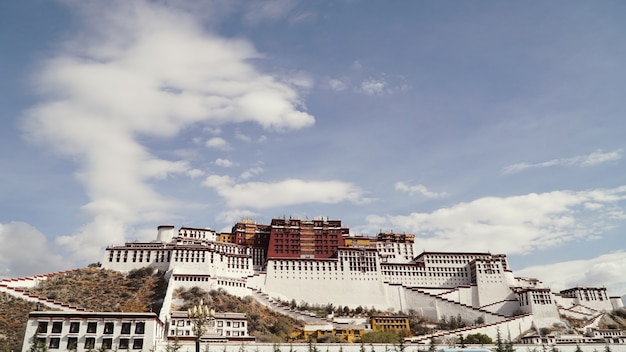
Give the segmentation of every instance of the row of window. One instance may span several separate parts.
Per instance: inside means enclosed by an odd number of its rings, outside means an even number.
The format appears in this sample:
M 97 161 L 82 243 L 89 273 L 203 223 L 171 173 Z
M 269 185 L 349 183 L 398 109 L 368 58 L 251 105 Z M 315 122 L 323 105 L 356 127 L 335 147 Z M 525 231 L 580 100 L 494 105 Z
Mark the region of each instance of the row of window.
M 245 282 L 241 281 L 233 281 L 219 280 L 217 281 L 218 285 L 228 286 L 237 287 L 245 287 Z
M 132 348 L 134 350 L 139 350 L 143 349 L 143 338 L 136 338 L 132 339 L 132 345 L 131 343 L 131 339 L 127 338 L 120 338 L 118 342 L 117 348 L 121 350 Z M 42 337 L 37 339 L 38 345 L 43 346 L 48 346 L 49 349 L 59 349 L 61 345 L 61 337 L 51 337 L 48 339 Z M 66 347 L 67 350 L 76 350 L 79 342 L 77 337 L 68 337 Z M 84 349 L 89 350 L 95 349 L 96 339 L 93 337 L 86 337 L 84 343 Z M 101 349 L 106 350 L 111 350 L 113 347 L 113 338 L 103 338 L 102 340 Z
M 63 321 L 53 321 L 51 325 L 51 333 L 61 333 L 63 329 Z M 115 325 L 113 322 L 105 322 L 103 326 L 103 334 L 113 334 Z M 48 332 L 49 322 L 45 321 L 40 321 L 38 324 L 38 333 L 42 334 Z M 131 322 L 123 322 L 121 325 L 121 329 L 120 334 L 131 334 Z M 79 333 L 81 325 L 80 322 L 70 322 L 69 329 L 69 333 Z M 97 333 L 98 322 L 88 322 L 86 333 Z M 145 322 L 137 322 L 135 325 L 135 334 L 144 334 L 145 330 Z

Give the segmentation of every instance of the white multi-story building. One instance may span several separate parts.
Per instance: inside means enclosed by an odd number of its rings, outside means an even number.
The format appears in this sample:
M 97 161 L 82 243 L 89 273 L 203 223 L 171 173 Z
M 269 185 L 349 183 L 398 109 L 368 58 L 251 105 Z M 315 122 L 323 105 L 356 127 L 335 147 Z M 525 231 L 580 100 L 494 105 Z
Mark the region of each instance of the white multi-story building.
M 234 342 L 255 341 L 255 337 L 248 335 L 248 324 L 246 315 L 243 313 L 216 313 L 212 318 L 207 318 L 206 331 L 201 337 L 201 341 L 214 342 L 218 341 L 223 342 Z M 189 317 L 187 311 L 172 311 L 167 326 L 167 338 L 171 340 L 175 338 L 182 340 L 195 340 L 196 337 L 193 330 L 193 322 Z
M 34 311 L 29 314 L 22 351 L 28 351 L 33 344 L 45 348 L 50 351 L 74 351 L 78 352 L 91 351 L 98 349 L 115 350 L 153 350 L 156 345 L 164 336 L 164 326 L 154 313 L 73 312 L 53 311 Z

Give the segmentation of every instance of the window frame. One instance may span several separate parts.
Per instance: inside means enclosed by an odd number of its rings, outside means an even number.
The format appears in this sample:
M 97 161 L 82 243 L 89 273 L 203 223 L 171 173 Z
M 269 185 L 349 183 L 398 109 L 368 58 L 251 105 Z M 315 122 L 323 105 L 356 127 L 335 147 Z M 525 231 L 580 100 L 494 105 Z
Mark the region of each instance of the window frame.
M 113 334 L 115 325 L 114 324 L 113 322 L 105 322 L 104 325 L 103 334 L 109 335 Z
M 51 337 L 49 343 L 49 349 L 59 349 L 60 347 L 60 337 Z
M 135 338 L 137 339 L 133 339 L 133 344 L 132 349 L 135 350 L 139 350 L 143 349 L 143 338 Z
M 53 321 L 52 324 L 51 333 L 55 334 L 59 334 L 62 333 L 63 326 L 63 322 L 61 321 Z
M 95 348 L 95 337 L 86 337 L 85 340 L 84 347 L 86 350 L 90 350 Z

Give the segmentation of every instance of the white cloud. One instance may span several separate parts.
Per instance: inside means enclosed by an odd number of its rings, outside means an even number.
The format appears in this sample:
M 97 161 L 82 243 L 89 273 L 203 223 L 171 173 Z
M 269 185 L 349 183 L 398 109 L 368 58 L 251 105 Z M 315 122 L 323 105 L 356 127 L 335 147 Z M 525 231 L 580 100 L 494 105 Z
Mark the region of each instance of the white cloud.
M 213 188 L 231 208 L 249 207 L 259 209 L 287 206 L 308 203 L 319 203 L 334 204 L 342 202 L 361 203 L 368 201 L 359 188 L 349 183 L 338 181 L 308 181 L 296 179 L 289 179 L 274 183 L 254 182 L 237 184 L 228 176 L 213 175 L 206 178 L 202 185 Z
M 47 242 L 46 237 L 38 230 L 29 224 L 21 222 L 10 222 L 6 224 L 0 223 L 0 261 L 0 278 L 20 277 L 65 270 L 69 267 L 73 267 L 73 264 L 52 248 L 54 248 L 53 244 Z M 100 253 L 95 259 L 101 257 Z
M 192 178 L 196 178 L 201 176 L 204 175 L 204 171 L 197 169 L 191 169 L 187 171 L 187 175 Z
M 397 182 L 394 186 L 396 190 L 408 193 L 411 196 L 416 194 L 421 195 L 427 198 L 440 198 L 446 196 L 446 192 L 440 192 L 440 193 L 429 191 L 425 186 L 421 184 L 413 185 L 408 185 L 402 182 Z
M 230 224 L 234 224 L 244 219 L 253 219 L 259 216 L 259 214 L 255 212 L 247 210 L 233 209 L 229 209 L 231 210 L 227 210 L 220 212 L 215 219 L 223 223 Z M 232 228 L 232 225 L 228 225 L 226 229 L 227 232 L 230 232 Z
M 542 168 L 556 166 L 571 166 L 588 167 L 611 161 L 615 161 L 622 158 L 622 150 L 616 150 L 608 152 L 605 152 L 601 150 L 597 150 L 587 155 L 576 156 L 568 158 L 554 159 L 548 161 L 537 163 L 531 163 L 523 162 L 507 166 L 502 170 L 502 174 L 510 174 L 519 172 L 533 168 Z
M 226 168 L 232 167 L 236 165 L 233 161 L 226 159 L 219 158 L 214 161 L 215 165 Z
M 328 83 L 331 89 L 338 92 L 340 91 L 344 91 L 347 87 L 345 83 L 342 81 L 338 79 L 330 79 Z
M 599 238 L 600 234 L 613 227 L 616 222 L 624 220 L 624 212 L 619 203 L 626 198 L 626 186 L 613 189 L 600 189 L 576 192 L 572 191 L 557 191 L 545 193 L 506 197 L 487 197 L 478 199 L 468 203 L 460 203 L 428 213 L 411 213 L 407 215 L 371 215 L 367 217 L 368 227 L 360 231 L 365 233 L 385 229 L 415 233 L 420 238 L 415 243 L 421 249 L 433 251 L 486 251 L 513 254 L 523 253 L 550 248 L 568 242 L 595 239 Z M 586 205 L 590 203 L 601 204 L 602 207 L 595 206 L 591 209 Z
M 233 149 L 232 148 L 228 142 L 224 139 L 220 137 L 214 137 L 212 138 L 211 138 L 205 142 L 205 146 L 212 149 L 227 150 Z
M 381 79 L 375 79 L 371 78 L 366 80 L 361 83 L 360 90 L 368 95 L 380 95 L 386 92 L 387 82 Z
M 538 266 L 533 266 L 514 271 L 516 276 L 531 277 L 538 278 L 543 281 L 545 285 L 555 291 L 558 291 L 578 286 L 587 287 L 606 287 L 609 295 L 622 295 L 626 294 L 626 278 L 624 275 L 624 268 L 626 268 L 626 253 L 623 249 L 615 252 L 604 254 L 595 258 L 583 260 L 576 260 Z
M 235 133 L 235 137 L 239 140 L 246 142 L 250 142 L 252 138 L 238 131 Z
M 269 1 L 257 2 L 250 2 L 243 17 L 247 23 L 254 25 L 261 23 L 261 22 L 274 21 L 280 20 L 287 17 L 290 12 L 294 9 L 298 2 L 294 0 L 267 0 Z
M 33 80 L 41 97 L 40 103 L 25 112 L 20 125 L 27 139 L 75 160 L 79 168 L 77 175 L 91 201 L 82 208 L 92 220 L 76 233 L 58 238 L 58 242 L 73 251 L 77 258 L 91 259 L 100 255 L 103 245 L 122 242 L 130 224 L 155 221 L 161 221 L 182 205 L 175 200 L 167 199 L 155 191 L 153 181 L 177 174 L 199 175 L 184 161 L 169 161 L 157 157 L 141 143 L 141 137 L 172 138 L 182 130 L 194 125 L 213 126 L 229 123 L 254 122 L 269 130 L 297 129 L 312 126 L 315 118 L 301 110 L 302 100 L 295 88 L 268 74 L 259 72 L 250 62 L 261 57 L 247 41 L 221 38 L 206 32 L 195 16 L 162 3 L 143 1 L 102 2 L 71 2 L 84 21 L 84 28 L 57 50 L 55 56 L 42 62 Z
M 261 166 L 257 166 L 246 170 L 240 175 L 240 178 L 244 180 L 248 179 L 261 173 L 264 171 L 262 167 Z

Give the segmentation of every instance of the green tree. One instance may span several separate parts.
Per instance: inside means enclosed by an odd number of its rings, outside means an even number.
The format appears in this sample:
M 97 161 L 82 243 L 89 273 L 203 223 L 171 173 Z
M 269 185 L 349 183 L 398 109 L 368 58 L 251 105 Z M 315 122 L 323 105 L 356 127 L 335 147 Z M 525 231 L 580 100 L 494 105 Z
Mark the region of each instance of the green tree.
M 496 342 L 496 347 L 495 352 L 505 352 L 504 344 L 501 337 L 500 329 L 498 327 L 497 331 Z
M 31 344 L 29 350 L 29 352 L 46 352 L 48 349 L 47 344 L 46 346 L 45 339 L 43 342 L 38 339 L 40 338 L 37 338 L 37 333 L 35 333 L 31 340 Z
M 406 348 L 406 344 L 404 336 L 400 336 L 399 334 L 397 344 L 394 344 L 394 348 L 396 352 L 404 352 Z
M 428 352 L 436 352 L 436 343 L 434 337 L 431 337 L 429 345 Z
M 459 338 L 458 340 L 461 348 L 466 348 L 466 341 L 463 335 L 464 334 L 459 334 Z
M 308 343 L 308 352 L 319 352 L 319 348 L 318 350 L 317 346 L 313 340 L 314 340 L 313 338 L 309 338 Z
M 372 331 L 363 334 L 360 339 L 362 343 L 387 343 L 394 344 L 398 343 L 400 337 L 399 337 L 398 333 L 390 331 Z
M 165 351 L 168 352 L 178 352 L 182 347 L 182 345 L 180 343 L 177 334 L 178 336 L 178 331 L 176 331 L 176 335 L 174 339 L 174 343 L 170 343 L 170 341 L 168 341 L 165 347 Z
M 513 342 L 507 340 L 505 343 L 505 352 L 513 352 L 515 351 Z
M 480 333 L 477 333 L 473 334 L 468 334 L 465 340 L 466 344 L 475 344 L 484 345 L 493 344 L 493 341 L 488 335 Z

